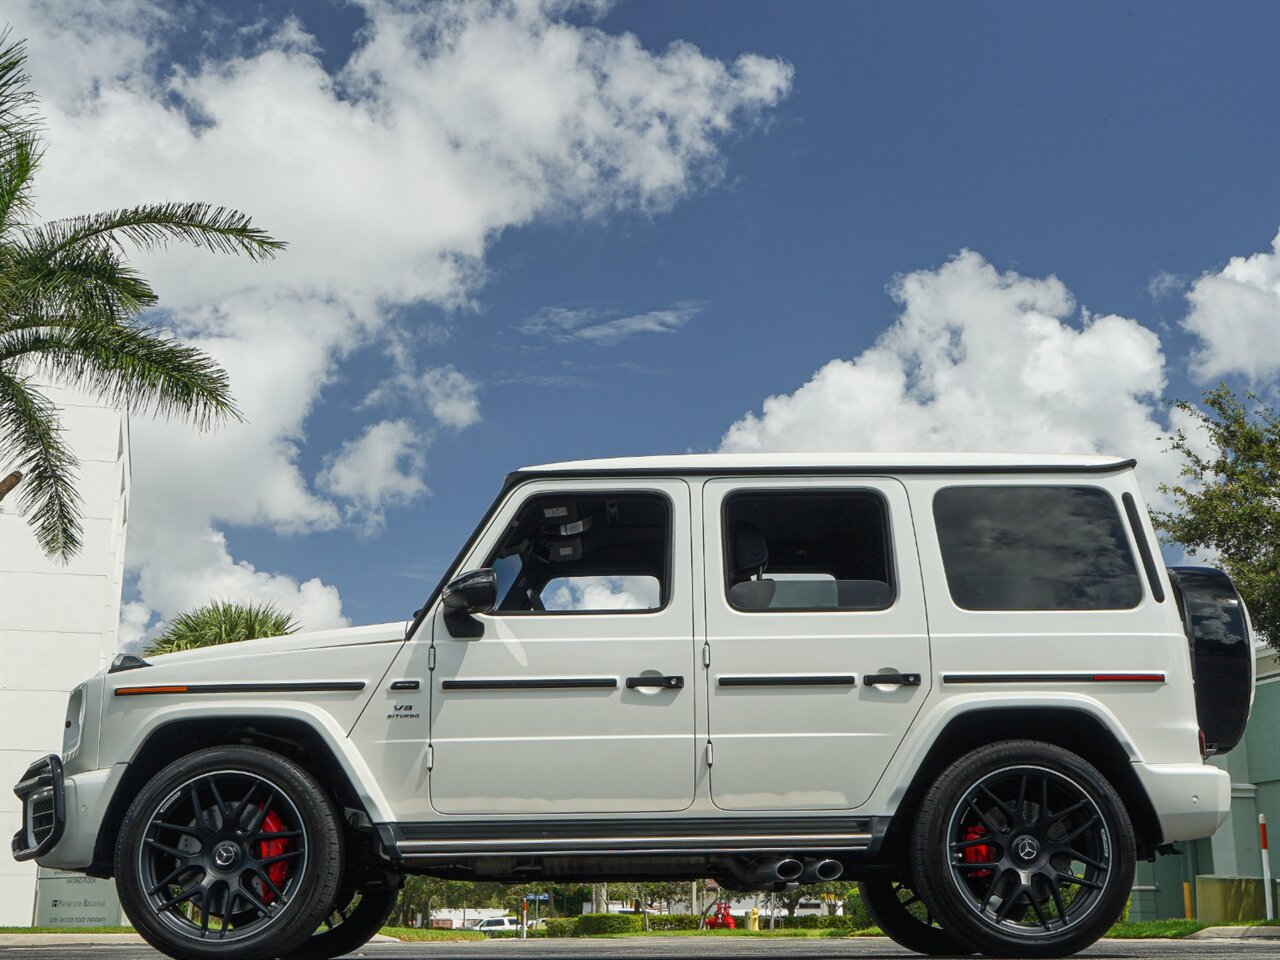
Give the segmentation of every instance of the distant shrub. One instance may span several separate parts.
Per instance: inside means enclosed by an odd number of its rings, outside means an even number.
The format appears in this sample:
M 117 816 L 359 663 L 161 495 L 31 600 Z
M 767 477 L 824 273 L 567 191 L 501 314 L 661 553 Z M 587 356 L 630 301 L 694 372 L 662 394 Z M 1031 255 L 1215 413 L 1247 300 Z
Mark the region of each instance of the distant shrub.
M 546 936 L 553 938 L 563 938 L 574 937 L 578 936 L 577 927 L 578 917 L 563 917 L 559 918 L 548 918 L 545 922 Z
M 844 913 L 855 929 L 865 929 L 875 925 L 874 921 L 867 906 L 863 901 L 861 895 L 855 892 L 844 902 Z
M 639 915 L 631 914 L 584 914 L 577 919 L 577 936 L 585 936 L 607 934 L 633 933 L 642 931 L 642 919 Z

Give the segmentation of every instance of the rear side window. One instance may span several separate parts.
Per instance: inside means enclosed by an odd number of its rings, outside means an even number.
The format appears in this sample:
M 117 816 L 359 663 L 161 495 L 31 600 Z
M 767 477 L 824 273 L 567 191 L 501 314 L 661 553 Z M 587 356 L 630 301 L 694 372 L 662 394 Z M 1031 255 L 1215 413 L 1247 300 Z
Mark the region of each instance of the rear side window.
M 1116 504 L 1107 491 L 1094 487 L 1050 486 L 964 486 L 941 489 L 934 498 L 933 511 L 950 593 L 956 605 L 968 610 L 1085 610 L 1130 609 L 1142 599 L 1142 587 Z
M 888 608 L 894 600 L 885 502 L 876 492 L 841 490 L 837 491 L 776 491 L 734 494 L 726 499 L 723 511 L 727 601 L 736 609 L 747 612 L 873 610 Z

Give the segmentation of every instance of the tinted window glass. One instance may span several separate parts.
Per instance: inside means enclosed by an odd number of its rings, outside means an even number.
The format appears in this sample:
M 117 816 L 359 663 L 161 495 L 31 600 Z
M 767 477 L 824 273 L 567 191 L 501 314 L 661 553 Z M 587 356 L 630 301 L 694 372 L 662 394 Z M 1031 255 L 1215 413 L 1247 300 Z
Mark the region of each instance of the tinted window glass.
M 495 612 L 561 612 L 653 610 L 663 607 L 667 596 L 671 529 L 670 502 L 661 494 L 572 493 L 535 496 L 523 504 L 488 563 L 498 574 L 499 602 Z
M 1086 610 L 1131 608 L 1141 602 L 1142 588 L 1114 499 L 1106 491 L 1091 487 L 1042 486 L 950 487 L 935 494 L 934 513 L 950 593 L 957 606 L 972 610 Z
M 728 496 L 723 512 L 727 599 L 734 608 L 750 612 L 790 610 L 871 610 L 887 608 L 893 600 L 884 500 L 879 495 L 865 491 L 773 491 Z

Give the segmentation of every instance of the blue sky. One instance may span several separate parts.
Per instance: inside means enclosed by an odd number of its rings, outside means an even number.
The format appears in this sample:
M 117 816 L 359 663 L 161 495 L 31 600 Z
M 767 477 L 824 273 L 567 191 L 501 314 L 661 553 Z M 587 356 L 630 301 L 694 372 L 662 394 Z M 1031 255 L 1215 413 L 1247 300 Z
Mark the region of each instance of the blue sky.
M 198 529 L 224 535 L 226 556 L 264 576 L 243 583 L 289 603 L 298 582 L 316 579 L 341 595 L 341 614 L 356 624 L 401 618 L 427 594 L 510 468 L 551 459 L 718 449 L 731 425 L 755 411 L 730 447 L 890 447 L 899 420 L 902 448 L 925 448 L 945 436 L 961 447 L 1027 449 L 1026 430 L 1045 430 L 1030 449 L 1087 449 L 1143 456 L 1167 423 L 1158 396 L 1194 397 L 1217 378 L 1273 393 L 1280 342 L 1272 249 L 1280 218 L 1280 5 L 1272 3 L 644 3 L 568 13 L 570 28 L 616 38 L 631 33 L 645 56 L 665 57 L 672 44 L 694 44 L 700 65 L 756 55 L 774 71 L 753 87 L 744 73 L 707 147 L 680 154 L 677 187 L 606 184 L 604 202 L 555 194 L 535 212 L 494 219 L 465 246 L 473 276 L 448 295 L 374 292 L 376 319 L 328 353 L 327 378 L 292 428 L 288 459 L 314 495 L 335 505 L 327 521 L 227 507 Z M 212 85 L 227 75 L 232 51 L 267 68 L 271 50 L 302 51 L 333 78 L 367 42 L 365 8 L 313 2 L 166 6 L 107 17 L 94 7 L 21 8 L 17 25 L 33 36 L 33 69 L 39 86 L 69 31 L 103 64 L 96 80 L 54 91 L 50 138 L 81 136 L 85 104 L 101 114 L 175 104 L 173 89 L 145 92 L 138 78 L 173 79 L 175 68 L 203 78 L 202 92 L 181 103 L 194 127 L 227 125 Z M 1033 393 L 1044 413 L 1021 428 L 1026 392 L 970 397 L 963 383 L 1002 375 L 977 353 L 999 353 L 1003 332 L 973 323 L 1042 329 L 1063 342 L 1062 390 L 1123 396 L 1123 415 L 1062 400 L 1052 390 Z M 334 458 L 373 423 L 405 423 L 397 468 L 411 480 L 370 500 L 343 483 Z M 130 556 L 135 600 L 151 628 L 195 595 L 147 578 L 180 545 L 143 534 Z M 452 366 L 479 404 L 450 423 L 395 378 Z M 1248 287 L 1259 360 L 1232 361 L 1214 312 L 1230 309 L 1233 282 Z M 835 359 L 828 381 L 848 377 L 847 389 L 813 388 L 793 404 L 809 427 L 761 413 L 766 396 L 790 397 Z M 896 407 L 861 393 L 890 359 L 914 386 Z M 178 296 L 175 328 L 223 336 Z M 227 182 L 200 179 L 197 165 L 172 184 L 201 199 Z M 934 329 L 956 339 L 958 353 L 939 358 L 918 342 Z M 372 184 L 355 168 L 331 188 L 357 200 Z M 665 118 L 696 107 L 678 91 L 654 109 Z M 469 114 L 464 134 L 501 144 L 503 125 L 487 131 Z M 297 239 L 252 206 L 252 193 L 239 203 L 287 240 Z M 898 323 L 897 347 L 862 357 Z M 404 20 L 378 26 L 410 34 L 438 28 Z M 114 82 L 135 98 L 128 107 L 103 95 Z M 109 42 L 140 27 L 145 49 Z M 135 476 L 150 468 L 145 441 L 134 455 Z M 223 296 L 217 275 L 199 287 L 206 298 Z M 610 140 L 608 164 L 636 144 Z M 296 202 L 321 210 L 332 197 L 319 194 Z M 145 478 L 133 506 L 146 519 Z M 158 139 L 146 155 L 153 166 L 166 148 Z M 1008 442 L 990 425 L 1009 415 Z M 1113 375 L 1107 356 L 1134 358 Z M 360 97 L 350 85 L 329 106 Z M 93 201 L 67 188 L 66 203 Z M 144 138 L 120 147 L 145 153 Z M 381 72 L 404 61 L 387 54 Z

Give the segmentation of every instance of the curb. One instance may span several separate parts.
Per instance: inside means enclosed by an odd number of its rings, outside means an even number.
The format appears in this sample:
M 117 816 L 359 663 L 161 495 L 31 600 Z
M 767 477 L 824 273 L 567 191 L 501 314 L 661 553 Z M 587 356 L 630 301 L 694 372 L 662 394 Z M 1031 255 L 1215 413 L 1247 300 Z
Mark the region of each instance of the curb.
M 137 933 L 92 933 L 78 934 L 69 932 L 63 933 L 10 934 L 0 934 L 0 947 L 17 946 L 82 945 L 142 944 L 146 942 Z
M 1230 939 L 1269 938 L 1280 939 L 1280 926 L 1211 926 L 1190 935 L 1187 939 Z

